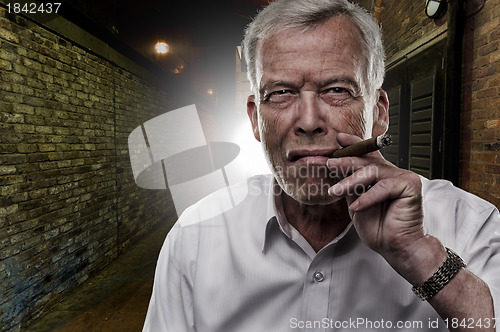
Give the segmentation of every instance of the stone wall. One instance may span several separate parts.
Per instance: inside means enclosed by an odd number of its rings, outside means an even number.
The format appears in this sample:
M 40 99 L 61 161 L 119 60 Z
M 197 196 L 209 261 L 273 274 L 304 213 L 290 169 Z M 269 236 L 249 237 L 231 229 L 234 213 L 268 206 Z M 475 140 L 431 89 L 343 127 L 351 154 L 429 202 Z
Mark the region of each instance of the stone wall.
M 176 216 L 168 191 L 142 190 L 135 185 L 130 166 L 127 143 L 128 134 L 145 121 L 180 106 L 167 92 L 157 86 L 62 36 L 24 18 L 10 14 L 0 7 L 0 275 L 0 331 L 13 331 L 30 322 L 66 294 L 108 263 L 133 242 L 152 229 L 160 222 L 173 222 Z
M 465 24 L 463 80 L 463 105 L 460 143 L 461 147 L 461 164 L 460 186 L 500 207 L 500 168 L 499 164 L 500 138 L 500 111 L 498 107 L 500 103 L 500 53 L 499 49 L 500 33 L 500 0 L 487 0 L 481 10 L 482 0 L 465 1 L 467 18 Z M 381 20 L 388 65 L 407 55 L 416 54 L 422 51 L 434 41 L 446 37 L 446 17 L 435 22 L 425 16 L 425 1 L 407 1 L 385 0 Z

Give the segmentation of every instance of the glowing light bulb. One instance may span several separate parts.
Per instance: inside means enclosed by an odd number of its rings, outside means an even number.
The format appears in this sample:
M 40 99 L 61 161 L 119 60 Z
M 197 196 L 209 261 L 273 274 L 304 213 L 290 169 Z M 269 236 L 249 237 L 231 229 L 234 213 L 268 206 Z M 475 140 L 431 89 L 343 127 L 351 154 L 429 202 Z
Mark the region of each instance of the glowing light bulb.
M 167 43 L 163 42 L 159 42 L 155 45 L 155 49 L 158 54 L 165 54 L 169 52 L 169 45 Z

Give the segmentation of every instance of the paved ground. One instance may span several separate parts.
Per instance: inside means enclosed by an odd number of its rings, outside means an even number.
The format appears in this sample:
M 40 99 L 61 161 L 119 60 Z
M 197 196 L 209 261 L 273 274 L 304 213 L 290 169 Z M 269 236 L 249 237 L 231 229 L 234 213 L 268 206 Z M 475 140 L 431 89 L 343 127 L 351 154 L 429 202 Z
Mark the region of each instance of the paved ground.
M 134 332 L 141 331 L 148 305 L 152 287 L 157 256 L 166 235 L 169 229 L 168 225 L 163 225 L 131 247 L 97 275 L 87 281 L 59 304 L 29 327 L 21 330 L 27 332 L 126 332 Z

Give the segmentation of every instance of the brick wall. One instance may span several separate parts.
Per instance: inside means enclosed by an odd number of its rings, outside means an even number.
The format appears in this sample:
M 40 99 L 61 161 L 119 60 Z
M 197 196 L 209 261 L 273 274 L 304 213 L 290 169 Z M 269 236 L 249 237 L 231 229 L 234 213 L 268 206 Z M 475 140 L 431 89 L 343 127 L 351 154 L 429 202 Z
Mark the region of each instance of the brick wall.
M 387 59 L 391 59 L 392 57 L 420 39 L 437 27 L 425 14 L 425 1 L 405 1 L 385 0 L 383 6 L 383 11 L 381 17 L 381 22 L 382 26 L 385 50 Z
M 129 133 L 145 121 L 157 115 L 180 106 L 162 89 L 63 37 L 19 16 L 10 15 L 0 6 L 0 272 L 0 331 L 13 331 L 28 323 L 116 256 L 131 243 L 153 228 L 159 221 L 172 222 L 176 215 L 167 191 L 140 190 L 134 183 L 129 162 L 127 139 Z
M 499 48 L 500 36 L 500 0 L 488 0 L 482 10 L 474 14 L 481 5 L 481 1 L 472 1 L 473 4 L 468 3 L 468 12 L 470 16 L 466 22 L 465 29 L 464 68 L 464 97 L 463 130 L 462 179 L 462 187 L 492 202 L 500 208 L 500 107 L 500 52 Z
M 500 168 L 499 164 L 500 138 L 500 111 L 498 107 L 500 103 L 500 53 L 499 49 L 500 31 L 500 0 L 487 0 L 482 11 L 476 12 L 482 4 L 481 0 L 466 1 L 467 18 L 465 27 L 463 81 L 463 107 L 460 142 L 461 146 L 461 164 L 460 186 L 500 207 Z M 381 21 L 388 63 L 407 54 L 425 49 L 425 42 L 441 33 L 446 37 L 446 17 L 436 23 L 426 17 L 424 10 L 425 1 L 407 1 L 385 0 Z

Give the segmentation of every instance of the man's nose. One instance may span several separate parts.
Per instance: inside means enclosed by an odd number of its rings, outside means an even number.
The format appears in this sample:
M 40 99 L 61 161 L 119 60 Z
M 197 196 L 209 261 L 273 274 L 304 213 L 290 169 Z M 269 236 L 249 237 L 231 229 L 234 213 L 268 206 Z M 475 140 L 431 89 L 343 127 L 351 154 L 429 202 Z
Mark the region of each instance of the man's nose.
M 319 98 L 313 93 L 302 95 L 299 106 L 297 110 L 297 120 L 295 126 L 295 135 L 322 135 L 326 134 L 327 130 L 325 114 L 321 110 L 319 103 Z

